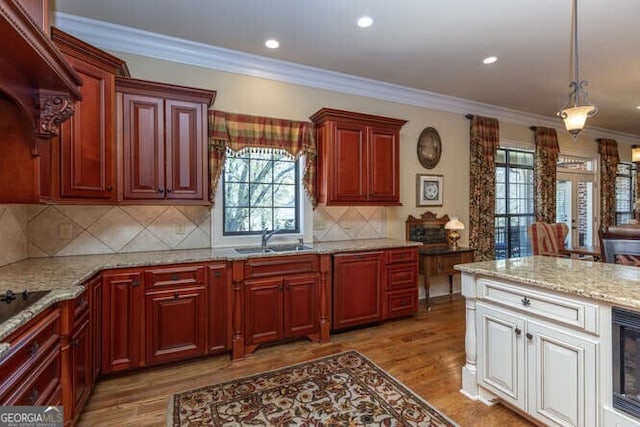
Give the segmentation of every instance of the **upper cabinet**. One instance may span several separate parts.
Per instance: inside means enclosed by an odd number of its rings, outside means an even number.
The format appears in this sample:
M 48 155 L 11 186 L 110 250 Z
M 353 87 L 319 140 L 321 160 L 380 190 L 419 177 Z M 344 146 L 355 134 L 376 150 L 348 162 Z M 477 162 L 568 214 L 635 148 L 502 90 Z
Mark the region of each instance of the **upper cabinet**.
M 183 203 L 209 204 L 207 156 L 207 110 L 214 100 L 217 92 L 125 78 L 116 78 L 119 144 L 122 148 L 122 166 L 120 176 L 122 201 L 145 201 L 155 203 L 172 203 L 179 200 Z
M 49 150 L 49 140 L 57 134 L 59 125 L 73 114 L 75 102 L 82 98 L 80 90 L 81 78 L 70 66 L 43 30 L 47 23 L 48 2 L 5 0 L 0 0 L 0 83 L 0 181 L 6 184 L 0 186 L 0 203 L 38 202 L 40 198 L 40 160 L 38 156 L 40 150 Z
M 79 40 L 53 27 L 50 34 L 54 42 L 63 53 L 67 61 L 82 78 L 82 101 L 75 104 L 75 115 L 61 125 L 59 136 L 51 148 L 51 169 L 49 174 L 43 172 L 43 176 L 50 176 L 50 186 L 42 185 L 43 195 L 62 201 L 73 199 L 83 200 L 94 199 L 105 201 L 116 201 L 115 176 L 115 76 L 128 76 L 128 70 L 124 61 Z
M 325 108 L 315 113 L 311 118 L 316 127 L 316 135 L 318 146 L 318 175 L 317 196 L 318 202 L 328 205 L 399 205 L 399 131 L 407 121 L 396 119 Z

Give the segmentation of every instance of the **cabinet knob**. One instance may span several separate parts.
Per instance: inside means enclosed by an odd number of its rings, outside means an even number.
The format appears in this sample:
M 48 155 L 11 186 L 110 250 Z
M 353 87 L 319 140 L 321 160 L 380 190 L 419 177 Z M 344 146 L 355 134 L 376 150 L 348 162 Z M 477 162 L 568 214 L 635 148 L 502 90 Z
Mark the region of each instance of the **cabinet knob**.
M 530 333 L 526 333 L 526 335 L 527 339 L 531 340 L 533 339 L 533 335 Z
M 171 189 L 166 189 L 167 194 L 168 193 L 172 193 L 174 191 Z
M 113 191 L 113 187 L 112 186 L 109 186 L 105 189 L 109 192 L 112 192 Z
M 39 391 L 37 389 L 33 389 L 28 399 L 28 400 L 32 405 L 36 403 L 38 399 L 39 395 Z
M 220 271 L 216 271 L 214 274 L 215 277 L 218 278 L 222 276 L 221 272 Z
M 174 298 L 177 299 L 179 298 L 179 294 L 178 292 L 174 292 Z
M 171 278 L 172 281 L 177 281 L 179 277 L 178 276 L 177 274 L 172 274 L 170 278 Z
M 140 282 L 139 279 L 134 279 L 131 281 L 131 285 L 134 287 L 135 287 L 139 286 Z
M 164 189 L 162 188 L 158 188 L 157 191 L 157 193 L 164 193 Z
M 30 350 L 31 356 L 34 356 L 38 351 L 40 347 L 39 343 L 36 341 L 31 345 Z
M 526 296 L 521 300 L 521 301 L 524 306 L 529 306 L 531 302 Z
M 516 327 L 514 331 L 517 336 L 520 336 L 522 332 L 522 330 Z

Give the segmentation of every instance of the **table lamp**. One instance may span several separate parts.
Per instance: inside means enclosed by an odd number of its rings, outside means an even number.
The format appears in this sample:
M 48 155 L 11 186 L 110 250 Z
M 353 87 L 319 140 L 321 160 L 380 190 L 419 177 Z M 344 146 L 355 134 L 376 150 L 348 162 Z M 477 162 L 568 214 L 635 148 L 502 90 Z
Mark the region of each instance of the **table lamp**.
M 457 241 L 461 238 L 457 230 L 462 230 L 465 228 L 463 223 L 458 220 L 459 219 L 454 217 L 446 223 L 444 227 L 448 232 L 448 236 L 450 243 L 452 249 L 456 250 L 458 247 Z

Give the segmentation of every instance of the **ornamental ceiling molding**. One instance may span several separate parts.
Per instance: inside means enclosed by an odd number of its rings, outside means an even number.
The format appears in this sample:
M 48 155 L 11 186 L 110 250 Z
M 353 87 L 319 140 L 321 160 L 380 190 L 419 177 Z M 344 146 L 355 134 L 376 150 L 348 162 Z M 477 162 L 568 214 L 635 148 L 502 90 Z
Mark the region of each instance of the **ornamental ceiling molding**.
M 55 12 L 55 26 L 87 42 L 107 51 L 121 52 L 207 68 L 215 70 L 251 76 L 315 88 L 459 114 L 470 114 L 495 117 L 500 121 L 526 126 L 547 126 L 564 132 L 564 127 L 557 117 L 549 117 L 520 111 L 380 81 L 241 52 L 105 22 L 63 13 Z M 636 135 L 594 127 L 589 127 L 581 133 L 593 139 L 603 137 L 616 139 L 620 142 L 639 143 L 640 137 Z

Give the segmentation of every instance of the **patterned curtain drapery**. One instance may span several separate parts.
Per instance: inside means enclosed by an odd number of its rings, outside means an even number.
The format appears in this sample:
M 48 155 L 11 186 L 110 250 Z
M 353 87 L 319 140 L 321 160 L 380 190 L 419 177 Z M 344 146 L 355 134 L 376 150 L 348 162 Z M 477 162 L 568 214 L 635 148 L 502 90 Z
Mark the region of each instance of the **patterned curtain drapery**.
M 619 158 L 616 140 L 606 139 L 597 139 L 598 145 L 598 149 L 600 156 L 600 213 L 601 219 L 600 226 L 601 230 L 606 231 L 608 227 L 615 224 L 615 205 L 616 183 L 617 167 L 619 162 Z
M 640 222 L 640 167 L 640 163 L 635 163 L 634 168 L 634 183 L 635 181 L 634 198 L 635 202 L 633 207 L 634 211 L 633 217 L 635 220 Z
M 208 118 L 209 130 L 208 137 L 210 177 L 210 200 L 214 202 L 215 192 L 223 170 L 228 150 L 235 152 L 248 148 L 283 150 L 296 159 L 305 155 L 305 168 L 303 176 L 303 186 L 314 207 L 316 206 L 315 187 L 316 177 L 317 151 L 312 124 L 308 122 L 297 121 L 209 110 Z
M 534 127 L 535 150 L 534 157 L 534 186 L 535 190 L 534 205 L 534 211 L 537 222 L 552 223 L 556 223 L 556 168 L 559 152 L 559 147 L 556 129 L 551 128 L 541 127 Z
M 499 124 L 497 119 L 478 116 L 472 116 L 470 127 L 470 226 L 470 245 L 476 249 L 476 260 L 480 261 L 494 259 L 495 253 L 495 157 L 499 142 Z

